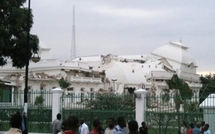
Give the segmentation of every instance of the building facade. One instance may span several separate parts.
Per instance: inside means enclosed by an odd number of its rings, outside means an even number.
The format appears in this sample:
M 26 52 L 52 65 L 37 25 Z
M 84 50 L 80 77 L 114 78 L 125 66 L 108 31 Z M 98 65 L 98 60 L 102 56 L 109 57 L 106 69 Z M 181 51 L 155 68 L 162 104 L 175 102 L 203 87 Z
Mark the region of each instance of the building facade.
M 151 52 L 149 55 L 128 55 L 122 56 L 109 54 L 100 56 L 82 57 L 77 58 L 72 61 L 67 61 L 52 59 L 50 55 L 50 49 L 43 44 L 40 44 L 39 55 L 42 57 L 38 63 L 30 62 L 29 69 L 29 91 L 39 90 L 40 91 L 49 90 L 59 86 L 59 80 L 63 78 L 67 82 L 71 84 L 68 87 L 64 88 L 65 94 L 79 94 L 86 95 L 99 92 L 130 93 L 137 89 L 144 88 L 148 90 L 150 95 L 158 95 L 162 94 L 163 90 L 169 88 L 165 81 L 166 80 L 170 80 L 173 75 L 177 74 L 179 78 L 185 81 L 193 91 L 194 95 L 198 95 L 201 87 L 202 86 L 200 82 L 199 77 L 196 73 L 197 66 L 195 60 L 189 52 L 188 47 L 180 42 L 171 42 L 166 45 L 160 47 Z M 5 92 L 24 91 L 25 69 L 12 68 L 12 64 L 9 60 L 8 64 L 0 68 L 0 79 L 2 82 L 2 90 Z M 21 96 L 12 96 L 10 101 L 14 102 L 19 100 L 21 104 L 23 101 Z M 174 92 L 173 88 L 170 92 Z

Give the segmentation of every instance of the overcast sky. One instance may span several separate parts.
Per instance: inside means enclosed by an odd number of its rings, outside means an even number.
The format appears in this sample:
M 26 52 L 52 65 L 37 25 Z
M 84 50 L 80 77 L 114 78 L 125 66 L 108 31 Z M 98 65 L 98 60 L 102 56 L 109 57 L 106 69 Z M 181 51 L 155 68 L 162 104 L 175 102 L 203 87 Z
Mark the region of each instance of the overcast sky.
M 182 38 L 183 43 L 189 47 L 189 50 L 196 60 L 198 66 L 198 72 L 215 72 L 215 0 L 162 0 L 31 0 L 31 7 L 33 11 L 34 19 L 34 24 L 31 33 L 38 35 L 40 40 L 49 47 L 52 48 L 51 53 L 53 58 L 64 59 L 70 59 L 72 39 L 73 6 L 75 4 L 76 45 L 77 49 L 76 50 L 77 56 L 82 56 L 106 54 L 113 53 L 111 54 L 124 55 L 148 54 L 156 48 L 166 44 L 171 41 L 178 41 Z

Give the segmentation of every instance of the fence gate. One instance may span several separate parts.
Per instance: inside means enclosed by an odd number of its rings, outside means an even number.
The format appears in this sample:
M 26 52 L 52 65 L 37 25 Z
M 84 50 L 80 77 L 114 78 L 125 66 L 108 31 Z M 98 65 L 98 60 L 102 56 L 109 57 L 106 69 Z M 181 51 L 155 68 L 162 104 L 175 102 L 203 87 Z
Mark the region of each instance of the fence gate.
M 50 126 L 52 119 L 52 111 L 51 107 L 52 103 L 51 101 L 52 99 L 52 95 L 51 91 L 42 91 L 38 90 L 40 91 L 29 91 L 28 94 L 28 119 L 27 117 L 28 132 L 39 133 L 51 133 Z M 9 123 L 11 116 L 12 115 L 18 112 L 23 113 L 24 106 L 23 103 L 24 91 L 14 91 L 12 92 L 4 92 L 2 93 L 0 98 L 4 98 L 5 99 L 0 99 L 0 131 L 5 131 L 9 130 L 10 126 Z
M 198 97 L 192 98 L 181 97 L 179 98 L 161 95 L 162 96 L 146 96 L 145 100 L 146 102 L 146 109 L 145 113 L 146 121 L 147 124 L 149 129 L 149 133 L 160 134 L 174 134 L 178 133 L 179 129 L 184 121 L 186 122 L 188 127 L 190 123 L 194 123 L 203 121 L 203 115 L 206 114 L 215 114 L 215 110 L 214 112 L 207 113 L 207 111 L 202 112 L 204 111 L 199 107 L 199 100 L 202 99 Z M 215 102 L 215 98 L 210 98 L 214 100 L 212 101 Z
M 103 123 L 103 127 L 105 128 L 107 123 L 108 118 L 112 117 L 116 118 L 120 116 L 124 116 L 127 120 L 135 119 L 135 113 L 134 108 L 135 104 L 134 99 L 132 95 L 127 95 L 123 94 L 119 95 L 108 93 L 110 94 L 93 94 L 89 95 L 79 94 L 74 94 L 66 95 L 61 97 L 61 111 L 63 118 L 64 119 L 65 119 L 70 116 L 73 115 L 77 116 L 79 118 L 83 118 L 88 125 L 91 130 L 92 126 L 92 123 L 95 118 L 99 118 L 102 122 Z

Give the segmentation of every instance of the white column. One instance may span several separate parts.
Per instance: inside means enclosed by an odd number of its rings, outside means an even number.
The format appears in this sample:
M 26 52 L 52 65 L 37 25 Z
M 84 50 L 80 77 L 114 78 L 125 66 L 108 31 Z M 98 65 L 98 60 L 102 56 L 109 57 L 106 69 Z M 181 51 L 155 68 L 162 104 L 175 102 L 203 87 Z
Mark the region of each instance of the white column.
M 135 105 L 136 111 L 135 109 L 136 121 L 137 121 L 139 126 L 141 126 L 141 124 L 144 120 L 145 122 L 145 117 L 146 103 L 145 96 L 146 98 L 147 91 L 144 89 L 139 89 L 134 91 L 136 100 L 136 107 Z
M 60 112 L 61 104 L 61 98 L 63 91 L 61 88 L 54 88 L 56 89 L 52 89 L 52 120 L 53 122 L 56 118 L 56 115 Z

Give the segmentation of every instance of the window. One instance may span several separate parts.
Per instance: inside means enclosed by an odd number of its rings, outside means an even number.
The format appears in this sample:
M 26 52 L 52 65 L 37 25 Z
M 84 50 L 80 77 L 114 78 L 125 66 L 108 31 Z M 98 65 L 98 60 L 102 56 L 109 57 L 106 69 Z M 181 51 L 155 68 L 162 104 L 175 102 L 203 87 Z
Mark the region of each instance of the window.
M 90 100 L 93 100 L 94 98 L 94 91 L 93 93 L 94 89 L 92 88 L 90 88 Z
M 33 99 L 32 101 L 31 96 L 33 96 L 32 93 L 32 86 L 28 86 L 28 88 L 27 101 L 30 103 L 32 103 Z
M 84 100 L 84 95 L 83 91 L 84 93 L 84 88 L 82 88 L 80 89 L 81 93 L 81 97 L 80 95 L 81 99 L 81 102 L 85 101 Z
M 67 91 L 73 91 L 75 89 L 72 87 L 68 88 L 67 87 Z
M 73 102 L 74 102 L 75 98 L 75 94 L 73 93 L 68 93 L 68 98 L 70 98 L 70 101 Z
M 84 93 L 81 93 L 81 102 L 85 101 L 84 100 Z
M 1 90 L 0 91 L 0 102 L 11 102 L 12 98 L 12 87 L 11 86 L 1 85 L 0 86 Z

